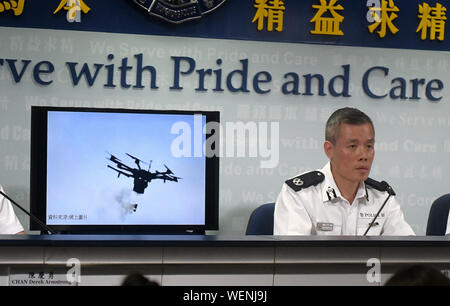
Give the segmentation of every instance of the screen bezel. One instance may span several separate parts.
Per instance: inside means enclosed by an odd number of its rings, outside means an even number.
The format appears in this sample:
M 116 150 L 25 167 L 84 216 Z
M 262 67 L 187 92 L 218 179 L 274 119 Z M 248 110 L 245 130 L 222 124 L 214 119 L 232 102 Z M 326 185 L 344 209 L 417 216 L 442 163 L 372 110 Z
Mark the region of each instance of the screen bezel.
M 157 114 L 202 115 L 206 117 L 206 123 L 213 122 L 219 123 L 220 115 L 219 111 L 190 111 L 168 110 L 157 110 L 98 108 L 57 107 L 43 106 L 31 106 L 31 112 L 30 185 L 30 207 L 31 213 L 38 217 L 41 221 L 58 233 L 90 233 L 94 234 L 103 233 L 117 234 L 126 233 L 161 234 L 203 234 L 205 230 L 218 230 L 219 216 L 219 157 L 215 155 L 211 157 L 206 157 L 205 194 L 205 223 L 201 225 L 184 224 L 170 225 L 47 225 L 47 156 L 48 112 L 91 112 L 114 113 Z M 30 230 L 42 230 L 37 223 L 32 221 L 30 225 Z M 216 135 L 215 147 L 219 145 L 220 136 Z M 205 136 L 210 137 L 211 133 Z M 219 130 L 213 132 L 219 133 Z

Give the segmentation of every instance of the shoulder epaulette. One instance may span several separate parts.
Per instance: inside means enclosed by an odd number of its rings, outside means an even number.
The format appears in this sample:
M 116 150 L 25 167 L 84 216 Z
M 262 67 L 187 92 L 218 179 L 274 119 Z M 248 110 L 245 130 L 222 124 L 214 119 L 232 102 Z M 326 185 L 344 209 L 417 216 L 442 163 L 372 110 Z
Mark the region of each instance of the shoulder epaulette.
M 384 185 L 380 182 L 377 181 L 370 178 L 368 178 L 365 180 L 365 184 L 379 191 L 386 191 L 386 189 Z
M 325 177 L 324 174 L 319 171 L 313 171 L 306 173 L 285 181 L 286 184 L 295 191 L 297 192 L 308 187 L 317 185 L 323 181 Z

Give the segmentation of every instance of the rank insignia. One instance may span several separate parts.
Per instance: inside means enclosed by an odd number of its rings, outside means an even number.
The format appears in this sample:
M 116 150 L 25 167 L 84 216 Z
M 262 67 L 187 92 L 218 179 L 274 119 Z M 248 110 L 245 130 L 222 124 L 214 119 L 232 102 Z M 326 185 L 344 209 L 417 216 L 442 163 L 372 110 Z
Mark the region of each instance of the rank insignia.
M 317 185 L 318 184 L 324 180 L 324 175 L 319 171 L 313 171 L 298 176 L 289 180 L 288 179 L 285 183 L 291 188 L 297 192 L 308 187 Z
M 297 186 L 302 186 L 304 183 L 301 178 L 296 178 L 292 180 L 292 183 Z
M 147 11 L 150 15 L 158 17 L 172 23 L 181 23 L 186 21 L 200 18 L 204 15 L 214 10 L 224 3 L 226 0 L 134 0 L 135 3 Z

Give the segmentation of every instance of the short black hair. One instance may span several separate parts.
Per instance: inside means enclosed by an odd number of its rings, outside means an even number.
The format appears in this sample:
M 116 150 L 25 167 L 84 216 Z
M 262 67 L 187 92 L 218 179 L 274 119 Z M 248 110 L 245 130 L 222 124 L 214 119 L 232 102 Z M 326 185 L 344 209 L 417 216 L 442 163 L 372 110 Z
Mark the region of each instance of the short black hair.
M 373 130 L 375 130 L 372 121 L 369 116 L 368 116 L 363 112 L 355 108 L 346 107 L 337 110 L 331 115 L 327 121 L 326 125 L 325 134 L 325 140 L 329 141 L 334 144 L 335 144 L 338 136 L 340 124 L 344 123 L 354 125 L 362 125 L 367 123 L 371 125 Z
M 385 284 L 385 286 L 450 286 L 450 280 L 442 273 L 437 269 L 431 266 L 423 265 L 414 265 L 403 269 L 394 274 Z
M 121 286 L 160 286 L 158 282 L 149 279 L 143 275 L 135 272 L 128 275 L 122 282 Z

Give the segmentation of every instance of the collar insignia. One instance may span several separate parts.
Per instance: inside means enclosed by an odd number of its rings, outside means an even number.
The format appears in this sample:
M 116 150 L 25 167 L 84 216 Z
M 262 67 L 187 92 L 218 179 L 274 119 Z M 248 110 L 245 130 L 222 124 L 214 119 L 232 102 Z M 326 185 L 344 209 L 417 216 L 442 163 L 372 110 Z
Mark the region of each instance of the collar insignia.
M 326 192 L 327 192 L 328 199 L 331 201 L 333 199 L 337 198 L 336 192 L 335 192 L 334 188 L 330 187 L 329 186 Z

